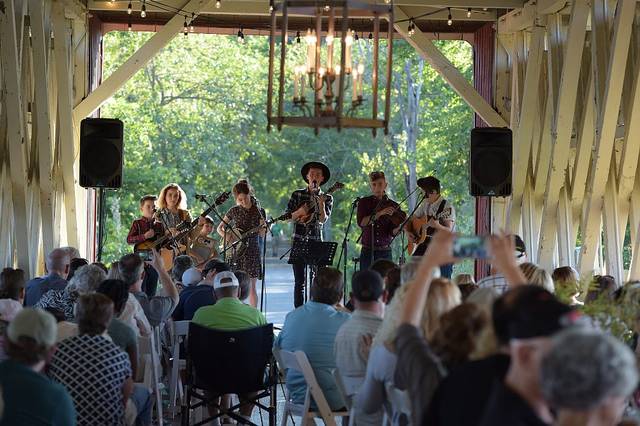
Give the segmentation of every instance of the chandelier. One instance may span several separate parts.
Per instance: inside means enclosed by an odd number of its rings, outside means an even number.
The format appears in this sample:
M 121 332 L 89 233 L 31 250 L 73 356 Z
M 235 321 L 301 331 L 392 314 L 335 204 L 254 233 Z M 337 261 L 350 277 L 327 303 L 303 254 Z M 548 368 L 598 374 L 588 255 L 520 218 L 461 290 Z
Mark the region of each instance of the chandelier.
M 267 107 L 268 131 L 275 125 L 279 131 L 283 125 L 314 128 L 317 135 L 320 128 L 370 128 L 375 136 L 377 129 L 382 128 L 388 134 L 392 65 L 393 3 L 371 4 L 365 1 L 343 0 L 316 1 L 312 0 L 285 0 L 271 6 L 271 16 Z M 358 35 L 351 27 L 352 22 L 371 22 L 373 28 L 364 42 L 371 43 L 371 54 L 359 59 L 353 55 Z M 380 65 L 380 24 L 382 19 L 387 20 L 386 64 Z M 308 27 L 296 32 L 295 42 L 288 44 L 291 28 L 289 19 L 293 16 L 292 22 L 300 29 L 300 22 L 310 22 Z M 384 111 L 379 111 L 380 79 L 381 69 L 384 76 Z M 276 47 L 276 39 L 280 40 L 278 53 Z

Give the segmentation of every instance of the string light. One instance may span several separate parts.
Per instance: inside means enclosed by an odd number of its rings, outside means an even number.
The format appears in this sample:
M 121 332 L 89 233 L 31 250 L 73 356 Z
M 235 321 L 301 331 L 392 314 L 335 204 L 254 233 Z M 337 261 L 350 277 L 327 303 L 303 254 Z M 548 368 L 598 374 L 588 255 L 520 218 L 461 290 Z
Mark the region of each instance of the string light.
M 324 11 L 328 12 L 329 10 L 330 12 L 330 5 L 328 4 L 327 3 L 324 7 Z
M 359 41 L 359 37 L 357 33 L 358 32 L 354 32 L 354 39 L 357 43 Z
M 300 32 L 301 31 L 297 31 L 296 34 L 296 43 L 299 43 L 297 44 L 301 43 Z
M 370 32 L 368 36 L 368 40 L 370 44 L 373 40 L 373 34 Z
M 132 5 L 131 0 L 128 4 L 127 10 L 127 14 L 130 15 L 132 14 Z
M 195 14 L 192 12 L 190 23 L 190 32 L 192 32 L 193 33 L 195 29 L 194 30 L 194 25 L 193 23 L 195 19 Z
M 472 12 L 471 8 L 468 8 L 467 11 L 467 17 L 470 18 L 472 14 Z
M 147 17 L 146 16 L 146 9 L 145 0 L 142 1 L 140 16 L 143 18 Z
M 451 10 L 450 8 L 446 8 L 448 9 L 448 18 L 447 22 L 448 26 L 451 26 L 453 24 L 452 13 L 451 15 Z
M 274 8 L 274 0 L 270 0 L 269 12 L 273 12 Z
M 242 26 L 241 26 L 237 34 L 237 37 L 238 43 L 244 43 L 245 39 L 243 31 Z
M 132 31 L 132 27 L 131 18 L 129 18 L 128 23 L 127 29 L 129 32 Z
M 186 37 L 188 34 L 188 28 L 187 19 L 185 15 L 184 21 L 183 32 Z
M 220 9 L 221 7 L 221 0 L 216 0 L 216 4 L 215 5 L 216 9 Z
M 411 18 L 410 21 L 407 32 L 409 37 L 413 36 L 415 33 L 415 24 L 413 18 Z

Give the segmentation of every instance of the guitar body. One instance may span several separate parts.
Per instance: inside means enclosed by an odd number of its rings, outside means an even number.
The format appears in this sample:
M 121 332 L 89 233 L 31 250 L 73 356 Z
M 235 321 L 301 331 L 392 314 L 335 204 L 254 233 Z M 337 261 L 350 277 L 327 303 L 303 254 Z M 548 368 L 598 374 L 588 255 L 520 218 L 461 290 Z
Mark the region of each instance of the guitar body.
M 307 213 L 298 217 L 296 221 L 302 224 L 306 224 L 310 222 L 314 219 L 315 207 L 312 202 L 306 202 L 307 209 Z M 340 182 L 336 182 L 322 195 L 329 195 L 340 189 L 344 188 L 344 184 Z
M 408 242 L 407 247 L 407 254 L 412 255 L 418 245 L 425 241 L 427 236 L 426 229 L 427 217 L 418 218 L 414 217 L 409 221 L 409 232 L 416 238 L 416 242 Z
M 169 270 L 173 267 L 173 261 L 175 257 L 186 251 L 186 246 L 179 244 L 177 249 L 173 249 L 164 247 L 159 248 L 159 253 L 163 260 L 166 268 Z M 158 247 L 158 240 L 155 241 L 151 240 L 147 240 L 145 241 L 134 245 L 134 253 L 145 252 L 149 252 Z

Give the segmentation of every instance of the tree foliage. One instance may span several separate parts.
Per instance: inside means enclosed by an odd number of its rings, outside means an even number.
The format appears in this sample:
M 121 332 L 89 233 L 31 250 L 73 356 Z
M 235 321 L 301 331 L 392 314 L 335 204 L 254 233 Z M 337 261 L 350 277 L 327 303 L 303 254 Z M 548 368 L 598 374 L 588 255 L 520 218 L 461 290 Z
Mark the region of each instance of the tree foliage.
M 178 182 L 187 191 L 191 213 L 198 214 L 204 208 L 193 200 L 194 193 L 214 194 L 229 189 L 238 178 L 248 178 L 269 215 L 277 216 L 285 209 L 290 193 L 304 184 L 298 171 L 305 161 L 318 160 L 326 162 L 332 170 L 332 181 L 339 180 L 346 184 L 345 189 L 336 194 L 335 209 L 328 227 L 331 240 L 342 240 L 353 198 L 368 194 L 367 173 L 375 169 L 384 170 L 388 177 L 390 195 L 399 201 L 407 195 L 408 164 L 415 159 L 417 175 L 435 174 L 442 181 L 444 194 L 458 209 L 457 231 L 473 234 L 474 203 L 468 192 L 468 140 L 473 121 L 472 111 L 428 64 L 420 71 L 420 58 L 405 41 L 394 41 L 393 90 L 390 135 L 373 137 L 367 130 L 321 130 L 317 137 L 310 129 L 288 128 L 266 132 L 266 105 L 268 66 L 268 39 L 260 36 L 248 37 L 243 45 L 230 36 L 191 34 L 187 37 L 177 37 L 141 71 L 136 74 L 101 110 L 101 116 L 119 118 L 125 123 L 125 164 L 123 189 L 108 194 L 105 248 L 105 259 L 109 260 L 129 251 L 125 239 L 130 223 L 139 216 L 137 199 L 144 194 L 157 194 L 163 185 L 170 182 Z M 150 37 L 151 33 L 111 32 L 104 36 L 104 77 L 108 76 Z M 415 158 L 408 158 L 405 144 L 407 135 L 402 123 L 399 99 L 407 91 L 405 70 L 409 70 L 422 85 L 417 122 Z M 465 41 L 440 41 L 437 45 L 468 79 L 472 79 L 472 48 Z M 365 40 L 354 55 L 367 64 L 369 47 Z M 357 255 L 355 241 L 359 233 L 357 226 L 351 232 L 351 254 Z

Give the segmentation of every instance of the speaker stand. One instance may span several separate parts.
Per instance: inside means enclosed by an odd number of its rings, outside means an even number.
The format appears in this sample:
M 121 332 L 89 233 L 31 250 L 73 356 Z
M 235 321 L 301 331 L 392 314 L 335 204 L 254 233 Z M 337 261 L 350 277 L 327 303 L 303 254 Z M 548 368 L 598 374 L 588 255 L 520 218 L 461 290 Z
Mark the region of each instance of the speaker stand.
M 102 258 L 103 246 L 104 228 L 105 222 L 105 200 L 106 196 L 105 188 L 101 187 L 97 188 L 98 202 L 98 209 L 97 213 L 98 219 L 97 251 L 97 261 L 101 262 Z

